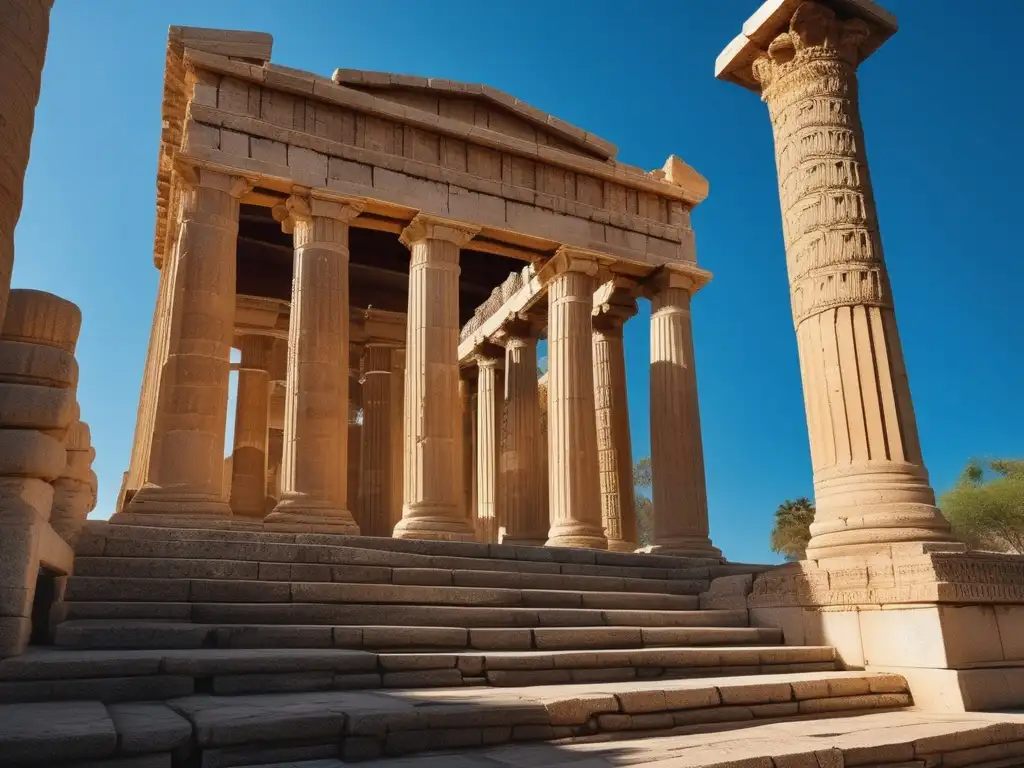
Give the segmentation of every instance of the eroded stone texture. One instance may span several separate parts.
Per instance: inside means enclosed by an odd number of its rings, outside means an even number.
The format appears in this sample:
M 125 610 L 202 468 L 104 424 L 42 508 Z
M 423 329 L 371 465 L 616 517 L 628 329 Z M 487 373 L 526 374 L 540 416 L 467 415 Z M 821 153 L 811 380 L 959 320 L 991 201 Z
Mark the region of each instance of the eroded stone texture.
M 841 19 L 827 6 L 807 1 L 799 5 L 789 21 L 788 30 L 777 36 L 752 66 L 773 124 L 794 323 L 796 327 L 815 481 L 816 516 L 807 555 L 813 558 L 854 553 L 859 549 L 910 541 L 952 542 L 949 525 L 937 508 L 923 460 L 882 248 L 859 111 L 856 70 L 872 32 L 863 18 Z
M 711 275 L 695 268 L 667 268 L 649 284 L 651 299 L 651 362 L 650 385 L 651 460 L 653 480 L 654 532 L 652 551 L 704 557 L 717 557 L 722 554 L 710 542 L 705 477 L 694 363 L 690 303 L 691 294 Z
M 508 327 L 505 343 L 505 372 L 503 429 L 499 484 L 506 529 L 503 543 L 541 546 L 546 542 L 548 530 L 547 479 L 543 471 L 546 462 L 547 444 L 542 440 L 540 394 L 537 375 L 537 324 L 526 321 L 515 321 Z
M 270 397 L 271 386 L 269 369 L 272 352 L 272 339 L 260 336 L 244 336 L 241 341 L 241 359 L 238 372 L 234 442 L 231 470 L 230 504 L 233 515 L 241 517 L 261 519 L 266 515 L 267 492 Z
M 167 358 L 161 376 L 155 425 L 160 447 L 151 453 L 147 483 L 131 499 L 127 510 L 134 514 L 168 514 L 176 517 L 229 516 L 230 509 L 222 493 L 223 478 L 222 461 L 226 419 L 230 353 L 234 332 L 235 281 L 239 199 L 249 187 L 242 179 L 201 168 L 183 179 L 180 232 L 176 256 L 173 317 Z
M 295 253 L 290 322 L 281 500 L 267 519 L 268 523 L 328 526 L 347 533 L 358 533 L 358 526 L 347 508 L 348 360 L 338 351 L 347 349 L 349 332 L 348 223 L 359 211 L 359 207 L 319 199 L 290 197 L 281 215 L 293 230 Z
M 29 157 L 35 110 L 40 91 L 40 83 L 47 45 L 52 0 L 12 0 L 0 15 L 0 39 L 5 43 L 0 48 L 0 81 L 3 85 L 3 95 L 0 99 L 0 145 L 3 149 L 0 161 L 0 322 L 5 314 L 14 258 L 14 233 L 22 207 L 24 177 Z
M 371 345 L 366 347 L 363 356 L 363 401 L 362 444 L 360 459 L 360 494 L 359 523 L 363 535 L 390 537 L 393 527 L 391 519 L 393 506 L 392 495 L 394 487 L 392 477 L 393 451 L 392 442 L 396 437 L 392 430 L 395 424 L 392 379 L 393 373 L 392 350 L 388 347 Z
M 636 549 L 637 535 L 630 435 L 622 325 L 637 312 L 636 301 L 628 294 L 629 286 L 616 286 L 613 282 L 594 308 L 593 330 L 594 372 L 602 518 L 609 549 L 615 551 L 632 551 Z
M 594 397 L 593 350 L 591 319 L 593 299 L 599 265 L 593 254 L 563 247 L 548 266 L 556 272 L 548 287 L 549 419 L 549 441 L 550 527 L 547 545 L 607 549 L 607 543 L 600 515 L 600 496 Z
M 95 508 L 97 500 L 98 480 L 92 466 L 96 453 L 92 446 L 89 426 L 85 421 L 77 420 L 69 427 L 64 444 L 66 455 L 65 468 L 61 475 L 53 481 L 54 495 L 50 523 L 57 534 L 73 547 L 89 513 Z
M 461 418 L 458 390 L 458 297 L 459 249 L 475 235 L 475 230 L 440 219 L 420 215 L 403 233 L 402 240 L 411 250 L 409 284 L 405 402 L 405 476 L 403 517 L 394 530 L 394 537 L 451 540 L 473 540 L 474 532 L 460 500 L 458 458 L 460 448 Z

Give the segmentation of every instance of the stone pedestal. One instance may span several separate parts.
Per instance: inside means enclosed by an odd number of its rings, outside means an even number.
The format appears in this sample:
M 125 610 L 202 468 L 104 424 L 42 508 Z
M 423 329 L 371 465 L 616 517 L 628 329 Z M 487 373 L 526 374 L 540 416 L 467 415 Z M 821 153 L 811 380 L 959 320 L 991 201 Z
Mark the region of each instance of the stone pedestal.
M 266 514 L 270 396 L 270 358 L 273 338 L 259 336 L 244 336 L 241 341 L 241 360 L 238 374 L 230 498 L 231 509 L 234 516 L 262 520 Z
M 749 22 L 744 31 L 751 46 L 738 39 L 719 59 L 719 74 L 757 89 L 768 107 L 773 127 L 793 316 L 796 328 L 814 474 L 816 513 L 807 555 L 813 558 L 869 553 L 905 542 L 953 542 L 948 524 L 937 508 L 922 459 L 913 406 L 894 313 L 893 296 L 884 260 L 858 105 L 857 66 L 895 30 L 895 21 L 887 13 L 835 6 L 830 2 L 805 2 L 786 12 Z
M 291 197 L 279 215 L 293 229 L 295 253 L 289 332 L 289 344 L 281 498 L 273 513 L 267 516 L 267 524 L 358 534 L 358 528 L 347 506 L 347 355 L 349 329 L 348 222 L 358 214 L 359 207 L 319 199 Z
M 646 549 L 664 554 L 717 558 L 722 554 L 710 541 L 705 477 L 694 359 L 690 307 L 691 294 L 710 278 L 709 274 L 694 267 L 666 267 L 647 286 L 651 301 L 651 331 L 650 410 L 654 521 L 653 545 Z
M 231 511 L 222 493 L 224 440 L 225 436 L 230 357 L 234 325 L 236 254 L 239 199 L 248 187 L 244 180 L 199 168 L 182 189 L 180 231 L 174 271 L 172 322 L 167 358 L 162 370 L 155 422 L 156 436 L 146 484 L 132 498 L 126 510 L 133 514 L 159 514 L 182 519 L 227 516 Z
M 473 540 L 474 532 L 463 503 L 459 499 L 461 492 L 458 474 L 461 425 L 458 389 L 459 291 L 459 250 L 476 233 L 460 224 L 421 215 L 402 233 L 402 240 L 411 250 L 406 344 L 405 417 L 405 472 L 403 517 L 394 530 L 394 537 L 445 540 Z
M 508 327 L 505 339 L 504 427 L 500 466 L 500 490 L 506 529 L 503 543 L 540 546 L 545 544 L 549 527 L 547 497 L 547 478 L 545 473 L 547 446 L 541 435 L 541 409 L 538 383 L 537 328 L 532 323 L 518 322 Z
M 636 302 L 629 294 L 628 286 L 609 285 L 600 301 L 595 301 L 593 327 L 594 372 L 602 519 L 609 550 L 631 552 L 637 548 L 637 533 L 630 433 L 623 338 L 623 324 L 637 312 Z
M 73 549 L 52 528 L 49 522 L 56 489 L 51 483 L 66 473 L 68 429 L 77 418 L 75 395 L 79 370 L 73 355 L 81 324 L 81 313 L 73 303 L 42 291 L 11 290 L 0 339 L 0 657 L 16 655 L 26 648 L 32 628 L 33 604 L 38 579 L 44 574 L 66 575 L 72 569 Z M 70 516 L 79 512 L 65 506 L 56 520 L 66 532 Z
M 476 525 L 479 541 L 497 544 L 499 521 L 498 507 L 500 493 L 498 467 L 500 448 L 502 374 L 500 359 L 482 352 L 476 357 L 478 368 L 476 406 L 475 452 L 476 492 Z
M 549 439 L 550 528 L 547 545 L 607 549 L 601 515 L 594 391 L 594 371 L 591 317 L 599 264 L 593 254 L 563 247 L 545 268 L 553 273 L 548 285 Z
M 24 175 L 28 163 L 35 111 L 40 92 L 40 82 L 47 46 L 52 0 L 8 0 L 0 17 L 0 76 L 0 145 L 3 155 L 0 165 L 0 322 L 5 314 L 14 260 L 14 232 L 22 209 Z
M 391 475 L 393 459 L 392 440 L 397 439 L 394 432 L 392 373 L 392 351 L 389 347 L 367 346 L 363 355 L 363 407 L 359 522 L 363 535 L 388 537 L 392 532 L 392 500 L 393 484 Z

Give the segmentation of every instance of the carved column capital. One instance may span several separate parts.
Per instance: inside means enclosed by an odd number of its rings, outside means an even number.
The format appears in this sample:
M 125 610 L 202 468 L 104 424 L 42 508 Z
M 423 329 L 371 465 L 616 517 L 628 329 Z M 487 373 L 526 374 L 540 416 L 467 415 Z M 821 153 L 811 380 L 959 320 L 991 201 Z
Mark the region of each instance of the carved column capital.
M 175 158 L 173 168 L 173 178 L 183 187 L 200 187 L 228 193 L 232 198 L 239 200 L 254 188 L 254 182 L 244 177 L 213 170 L 188 162 L 180 158 Z
M 636 297 L 638 290 L 637 284 L 630 279 L 616 276 L 600 286 L 595 292 L 593 300 L 592 323 L 594 330 L 606 334 L 621 334 L 624 323 L 637 313 Z
M 407 247 L 411 248 L 413 244 L 429 240 L 440 240 L 453 243 L 461 249 L 477 235 L 482 227 L 467 224 L 427 214 L 418 214 L 400 235 L 400 241 Z
M 555 253 L 540 269 L 538 275 L 542 283 L 547 283 L 559 275 L 569 272 L 575 272 L 598 277 L 599 281 L 603 276 L 603 268 L 614 263 L 614 259 L 598 252 L 572 246 L 563 245 Z
M 709 283 L 712 278 L 712 273 L 693 265 L 665 265 L 649 277 L 643 284 L 643 292 L 646 297 L 651 298 L 666 289 L 684 289 L 692 295 Z
M 324 198 L 314 195 L 293 194 L 272 209 L 273 218 L 282 224 L 283 232 L 294 233 L 297 222 L 309 223 L 315 218 L 324 218 L 347 224 L 361 213 L 365 205 L 365 201 L 357 198 Z

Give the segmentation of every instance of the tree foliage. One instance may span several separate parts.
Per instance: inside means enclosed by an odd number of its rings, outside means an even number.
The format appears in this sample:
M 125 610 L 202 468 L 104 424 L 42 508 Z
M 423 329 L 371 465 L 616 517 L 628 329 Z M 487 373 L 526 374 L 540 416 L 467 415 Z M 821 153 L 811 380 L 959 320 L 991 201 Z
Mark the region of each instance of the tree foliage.
M 815 507 L 812 501 L 805 497 L 801 497 L 794 500 L 787 500 L 776 509 L 775 516 L 775 526 L 771 534 L 771 548 L 774 552 L 784 555 L 788 561 L 797 561 L 804 558 L 810 537 L 810 526 L 814 519 Z
M 940 507 L 951 523 L 955 534 L 972 548 L 994 551 L 1024 554 L 1024 460 L 995 459 L 987 461 L 975 460 L 968 462 L 956 485 L 940 498 Z
M 648 546 L 653 543 L 653 517 L 654 513 L 653 502 L 647 493 L 641 493 L 640 488 L 649 492 L 653 485 L 650 457 L 645 457 L 638 460 L 633 467 L 633 480 L 635 488 L 635 508 L 637 525 L 638 547 Z

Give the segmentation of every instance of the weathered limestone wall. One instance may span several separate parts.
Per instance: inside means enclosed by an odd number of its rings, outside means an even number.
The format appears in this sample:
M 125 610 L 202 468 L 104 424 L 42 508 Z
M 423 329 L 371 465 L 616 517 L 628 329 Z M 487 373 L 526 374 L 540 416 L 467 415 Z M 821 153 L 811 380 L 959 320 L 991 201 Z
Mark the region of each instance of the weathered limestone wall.
M 0 14 L 0 139 L 0 251 L 0 322 L 5 314 L 14 260 L 14 233 L 22 208 L 24 175 L 28 163 L 35 111 L 40 92 L 40 85 L 47 45 L 52 0 L 7 0 Z

